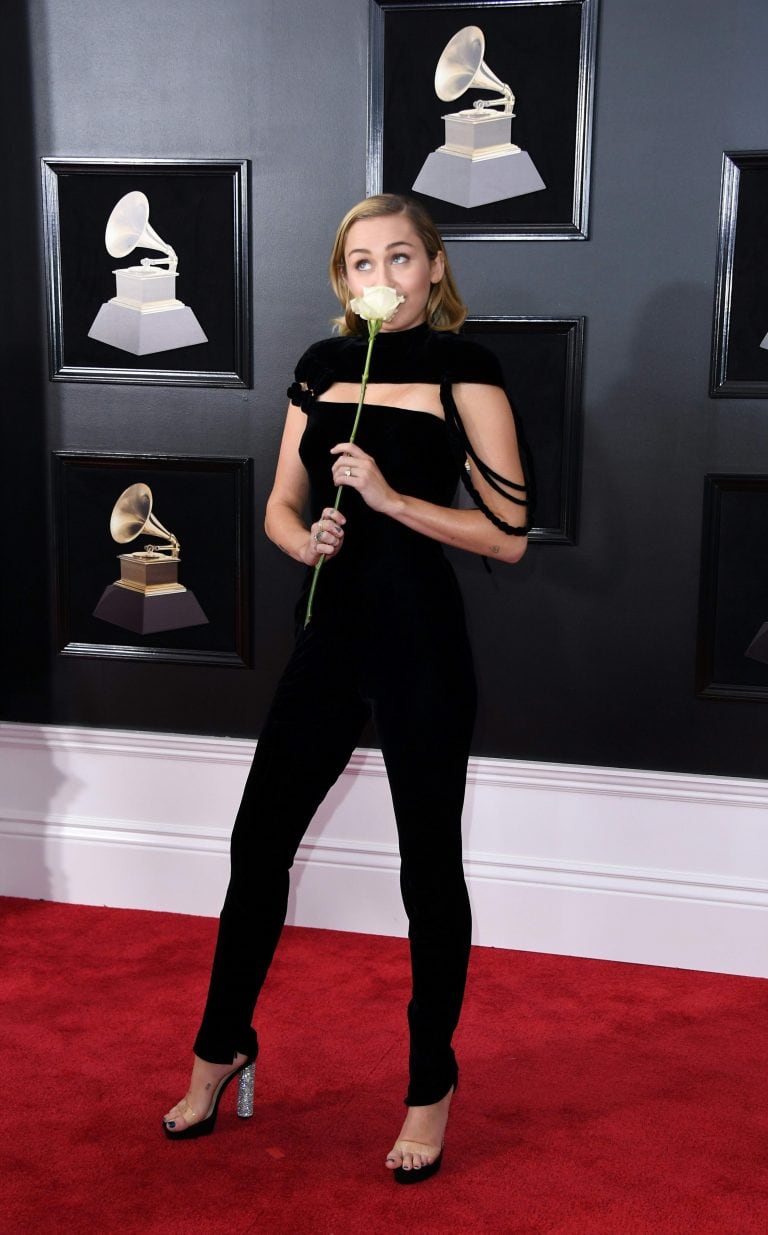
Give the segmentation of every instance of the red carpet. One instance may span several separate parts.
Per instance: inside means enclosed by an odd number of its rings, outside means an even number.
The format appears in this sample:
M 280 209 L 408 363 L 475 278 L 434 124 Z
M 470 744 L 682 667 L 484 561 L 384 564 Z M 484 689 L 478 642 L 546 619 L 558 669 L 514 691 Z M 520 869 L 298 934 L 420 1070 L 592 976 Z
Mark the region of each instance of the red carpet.
M 416 1188 L 397 1188 L 381 1163 L 399 1127 L 404 1082 L 407 953 L 404 941 L 294 928 L 287 930 L 262 1002 L 255 1116 L 250 1122 L 236 1119 L 232 1091 L 225 1097 L 214 1136 L 178 1145 L 164 1140 L 159 1116 L 186 1088 L 190 1040 L 201 1003 L 216 924 L 209 919 L 0 899 L 3 924 L 3 1159 L 0 1230 L 6 1235 L 387 1235 L 765 1235 L 768 1230 L 768 983 L 759 980 L 483 949 L 474 950 L 465 1015 L 457 1042 L 463 1080 L 452 1111 L 443 1172 Z

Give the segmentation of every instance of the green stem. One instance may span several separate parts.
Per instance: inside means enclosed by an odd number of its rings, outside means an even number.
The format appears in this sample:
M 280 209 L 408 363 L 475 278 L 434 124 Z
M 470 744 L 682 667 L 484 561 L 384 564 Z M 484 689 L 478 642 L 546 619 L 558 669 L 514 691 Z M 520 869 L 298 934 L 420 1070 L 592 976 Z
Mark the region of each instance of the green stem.
M 368 381 L 373 344 L 382 324 L 382 319 L 368 321 L 369 339 L 365 364 L 362 376 L 360 394 L 352 429 L 349 438 L 351 445 L 355 442 Z M 305 614 L 304 629 L 308 626 L 312 617 L 313 603 L 320 571 L 325 560 L 325 555 L 321 555 L 315 566 Z M 336 512 L 340 506 L 344 486 L 338 485 L 333 508 Z

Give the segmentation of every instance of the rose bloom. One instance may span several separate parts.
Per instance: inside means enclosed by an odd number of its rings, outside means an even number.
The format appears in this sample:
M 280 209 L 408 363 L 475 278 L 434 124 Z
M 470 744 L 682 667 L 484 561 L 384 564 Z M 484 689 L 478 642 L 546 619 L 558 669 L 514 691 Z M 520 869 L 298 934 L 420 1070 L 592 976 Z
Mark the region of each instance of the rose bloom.
M 397 294 L 393 288 L 381 285 L 367 288 L 361 296 L 351 299 L 350 306 L 355 314 L 367 321 L 389 321 L 397 310 L 400 304 L 404 302 L 405 297 Z

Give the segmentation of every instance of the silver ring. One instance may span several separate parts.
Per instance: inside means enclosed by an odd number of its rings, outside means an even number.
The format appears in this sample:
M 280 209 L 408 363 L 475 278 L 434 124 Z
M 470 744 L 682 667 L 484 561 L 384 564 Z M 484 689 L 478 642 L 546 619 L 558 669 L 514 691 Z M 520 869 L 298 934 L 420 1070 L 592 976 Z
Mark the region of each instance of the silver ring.
M 345 475 L 349 478 L 352 474 L 352 470 L 350 467 L 346 467 L 345 470 Z

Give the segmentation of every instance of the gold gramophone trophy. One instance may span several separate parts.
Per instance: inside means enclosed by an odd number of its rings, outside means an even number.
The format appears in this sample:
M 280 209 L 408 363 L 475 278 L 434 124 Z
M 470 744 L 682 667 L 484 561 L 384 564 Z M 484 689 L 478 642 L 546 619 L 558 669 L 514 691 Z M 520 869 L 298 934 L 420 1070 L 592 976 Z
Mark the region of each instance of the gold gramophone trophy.
M 116 295 L 101 306 L 88 333 L 89 337 L 135 355 L 145 355 L 203 343 L 208 341 L 192 309 L 176 298 L 177 256 L 173 248 L 158 235 L 149 223 L 149 201 L 142 191 L 133 191 L 126 194 L 117 202 L 108 219 L 105 234 L 105 247 L 112 258 L 125 258 L 138 247 L 161 252 L 165 256 L 158 258 L 142 258 L 140 264 L 115 269 Z
M 475 207 L 538 191 L 546 187 L 529 154 L 511 142 L 511 126 L 514 115 L 515 97 L 509 85 L 501 81 L 485 62 L 485 36 L 478 26 L 466 26 L 450 39 L 439 59 L 435 74 L 435 92 L 443 102 L 453 102 L 470 89 L 490 89 L 503 97 L 475 100 L 473 107 L 445 115 L 445 144 L 429 154 L 413 186 L 414 191 L 464 207 Z
M 125 489 L 116 502 L 110 518 L 110 533 L 118 544 L 127 544 L 143 533 L 167 542 L 161 545 L 147 544 L 143 550 L 119 554 L 121 577 L 104 590 L 93 616 L 139 633 L 146 634 L 208 623 L 208 619 L 191 591 L 179 583 L 180 547 L 178 539 L 164 527 L 152 512 L 153 499 L 151 490 L 146 484 L 136 483 Z

